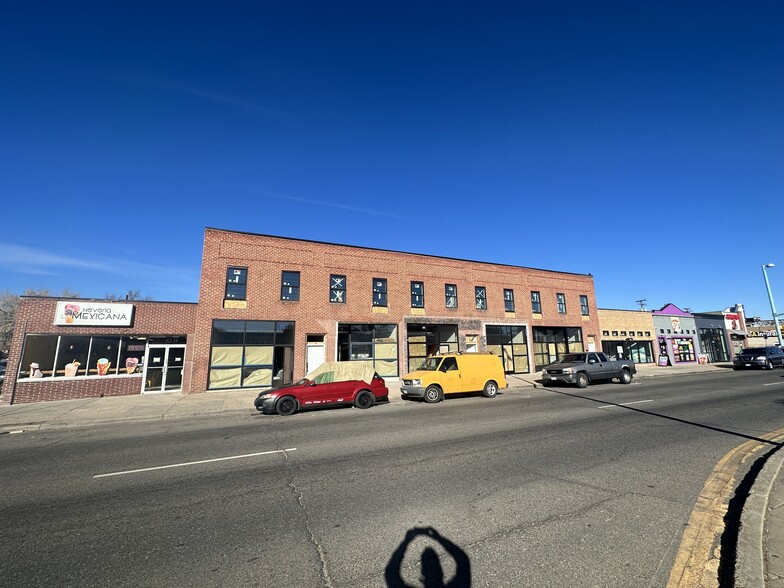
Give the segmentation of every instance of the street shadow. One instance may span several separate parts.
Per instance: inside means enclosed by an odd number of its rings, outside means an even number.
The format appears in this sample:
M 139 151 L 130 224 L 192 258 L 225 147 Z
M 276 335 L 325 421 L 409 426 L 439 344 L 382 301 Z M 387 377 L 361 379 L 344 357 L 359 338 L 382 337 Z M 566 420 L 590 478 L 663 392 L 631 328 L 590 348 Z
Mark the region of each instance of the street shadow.
M 650 411 L 627 405 L 575 393 L 555 389 L 549 385 L 541 389 L 554 393 L 592 402 L 599 404 L 621 408 L 625 410 L 676 422 L 721 433 L 759 442 L 778 448 L 784 446 L 784 444 L 775 442 L 767 439 L 701 423 Z
M 420 553 L 420 584 L 426 588 L 471 588 L 471 577 L 470 560 L 468 556 L 462 549 L 440 534 L 433 527 L 416 527 L 408 530 L 404 539 L 397 548 L 390 559 L 385 569 L 385 580 L 389 588 L 414 588 L 414 585 L 406 582 L 403 577 L 406 552 L 414 541 L 421 537 L 434 544 L 441 547 L 454 562 L 455 566 L 455 575 L 447 581 L 442 564 L 442 558 L 431 545 L 427 545 Z M 418 546 L 411 549 L 412 553 L 417 551 Z

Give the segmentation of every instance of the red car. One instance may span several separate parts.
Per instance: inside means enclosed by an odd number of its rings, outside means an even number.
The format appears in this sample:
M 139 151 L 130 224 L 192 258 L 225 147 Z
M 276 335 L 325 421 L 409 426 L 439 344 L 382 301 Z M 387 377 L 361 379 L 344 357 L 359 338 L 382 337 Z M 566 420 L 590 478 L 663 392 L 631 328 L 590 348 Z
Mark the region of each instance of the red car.
M 299 410 L 321 407 L 347 405 L 352 405 L 358 408 L 369 408 L 378 401 L 388 401 L 388 390 L 383 379 L 372 368 L 345 362 L 328 362 L 319 367 L 306 377 L 293 384 L 269 389 L 260 393 L 254 401 L 255 408 L 264 414 L 278 414 L 284 416 L 290 415 Z

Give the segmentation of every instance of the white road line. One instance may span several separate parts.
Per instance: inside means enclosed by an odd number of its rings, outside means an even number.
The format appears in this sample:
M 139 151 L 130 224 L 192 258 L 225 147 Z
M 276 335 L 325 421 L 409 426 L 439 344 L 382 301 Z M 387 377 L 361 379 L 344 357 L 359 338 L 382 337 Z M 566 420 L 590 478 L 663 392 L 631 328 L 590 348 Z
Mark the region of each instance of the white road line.
M 603 405 L 596 408 L 612 408 L 614 407 L 630 405 L 642 403 L 653 402 L 652 398 L 651 400 L 635 401 L 636 402 L 621 403 L 610 405 Z
M 278 450 L 262 452 L 211 459 L 160 466 L 124 471 L 95 475 L 92 478 L 98 478 L 123 475 L 172 468 L 203 464 L 222 461 L 268 455 L 296 451 L 296 448 L 289 448 L 291 449 Z
M 771 383 L 763 384 L 763 386 L 768 386 L 783 385 L 784 383 L 784 382 L 775 382 Z

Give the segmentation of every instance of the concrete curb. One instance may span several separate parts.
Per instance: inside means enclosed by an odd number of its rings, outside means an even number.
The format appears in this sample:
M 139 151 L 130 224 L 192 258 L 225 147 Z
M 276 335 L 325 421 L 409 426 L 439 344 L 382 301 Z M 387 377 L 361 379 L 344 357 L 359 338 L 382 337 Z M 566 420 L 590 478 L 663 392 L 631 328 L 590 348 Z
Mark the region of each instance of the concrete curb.
M 748 497 L 745 502 L 741 516 L 740 528 L 737 543 L 737 553 L 735 569 L 735 588 L 762 588 L 766 587 L 765 566 L 765 550 L 763 545 L 765 538 L 765 523 L 768 512 L 768 503 L 773 486 L 784 463 L 784 451 L 777 450 L 768 457 L 766 462 L 753 484 Z

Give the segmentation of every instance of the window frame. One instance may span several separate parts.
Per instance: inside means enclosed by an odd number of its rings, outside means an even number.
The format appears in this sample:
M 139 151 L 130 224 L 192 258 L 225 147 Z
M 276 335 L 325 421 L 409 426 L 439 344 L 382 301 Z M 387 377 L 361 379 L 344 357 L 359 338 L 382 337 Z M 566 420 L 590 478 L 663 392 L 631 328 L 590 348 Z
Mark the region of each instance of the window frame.
M 287 270 L 283 270 L 281 274 L 281 301 L 295 302 L 300 300 L 301 278 L 301 274 L 299 271 Z M 294 284 L 292 278 L 296 275 L 296 284 Z M 291 283 L 287 283 L 287 276 L 288 276 Z M 287 287 L 289 290 L 288 294 L 285 292 Z
M 541 299 L 541 291 L 531 291 L 531 298 L 532 312 L 535 314 L 542 314 Z
M 487 310 L 487 305 L 486 286 L 475 286 L 475 301 L 476 309 L 481 310 Z
M 425 308 L 424 287 L 424 281 L 416 281 L 412 280 L 410 283 L 411 293 L 411 308 Z M 416 288 L 416 287 L 418 287 L 418 293 Z
M 510 288 L 503 288 L 504 296 L 504 306 L 505 312 L 515 312 L 514 295 L 514 290 Z
M 330 293 L 329 302 L 337 304 L 346 304 L 347 275 L 335 274 L 330 274 Z M 342 279 L 342 287 L 336 286 L 335 279 Z
M 388 307 L 388 302 L 387 295 L 388 283 L 386 278 L 378 278 L 374 277 L 372 286 L 373 290 L 372 306 L 377 307 Z
M 556 293 L 556 301 L 559 314 L 567 314 L 566 298 L 564 293 Z
M 581 313 L 582 316 L 590 316 L 589 300 L 587 295 L 580 295 L 579 298 L 580 299 Z
M 229 300 L 247 300 L 247 282 L 248 268 L 243 266 L 228 266 L 227 269 L 224 295 L 224 299 Z M 230 281 L 230 277 L 235 276 L 237 277 L 237 281 Z M 239 296 L 240 292 L 234 293 L 230 290 L 241 290 L 241 297 Z
M 445 284 L 445 307 L 448 309 L 458 309 L 458 301 L 457 284 Z M 454 302 L 450 305 L 450 301 Z

